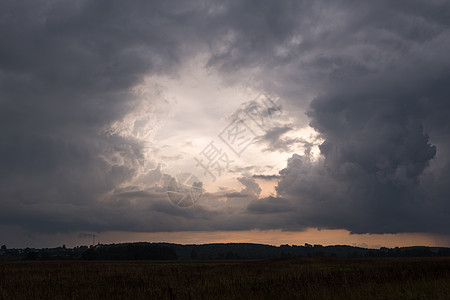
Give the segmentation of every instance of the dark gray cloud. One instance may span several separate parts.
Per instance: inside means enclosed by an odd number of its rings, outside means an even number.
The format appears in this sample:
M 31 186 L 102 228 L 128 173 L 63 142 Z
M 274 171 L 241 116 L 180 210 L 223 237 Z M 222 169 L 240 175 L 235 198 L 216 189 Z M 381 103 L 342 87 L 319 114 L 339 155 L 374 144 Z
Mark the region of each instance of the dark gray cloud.
M 450 58 L 450 5 L 445 1 L 384 1 L 357 3 L 353 1 L 228 1 L 224 2 L 110 1 L 4 1 L 0 3 L 0 200 L 0 223 L 42 232 L 123 230 L 144 231 L 264 229 L 272 228 L 299 229 L 311 226 L 348 229 L 354 232 L 395 232 L 416 231 L 449 233 L 450 189 L 447 183 L 450 175 Z M 131 89 L 150 74 L 176 74 L 187 58 L 206 53 L 210 70 L 217 71 L 227 83 L 247 84 L 278 96 L 283 102 L 283 109 L 296 119 L 297 127 L 310 123 L 324 141 L 320 148 L 323 157 L 317 161 L 308 156 L 293 155 L 281 172 L 277 198 L 255 199 L 260 190 L 253 178 L 240 179 L 246 192 L 228 191 L 230 202 L 226 204 L 227 193 L 203 195 L 203 201 L 191 209 L 180 210 L 173 206 L 156 186 L 163 176 L 160 165 L 145 156 L 144 145 L 137 139 L 104 129 L 115 122 L 121 122 L 141 101 Z M 282 138 L 292 128 L 285 124 L 268 131 L 263 139 L 270 151 L 288 151 L 293 143 L 302 142 L 301 137 L 290 139 Z M 259 171 L 258 166 L 235 166 L 238 171 Z M 150 119 L 158 120 L 158 113 L 150 109 Z M 164 97 L 155 87 L 154 98 Z M 154 184 L 153 188 L 142 188 L 144 182 Z
M 241 193 L 254 196 L 259 196 L 262 190 L 258 184 L 259 183 L 256 183 L 255 179 L 250 177 L 241 177 L 236 179 L 245 187 L 241 192 Z
M 0 221 L 4 224 L 19 224 L 35 230 L 71 230 L 69 223 L 76 229 L 89 229 L 89 224 L 103 223 L 102 227 L 108 230 L 109 222 L 101 220 L 112 209 L 98 202 L 107 194 L 134 177 L 145 164 L 153 164 L 144 156 L 142 143 L 132 138 L 104 132 L 105 127 L 126 115 L 137 104 L 137 97 L 129 89 L 141 82 L 145 74 L 174 73 L 180 60 L 190 51 L 182 42 L 180 36 L 189 37 L 188 28 L 175 21 L 187 12 L 180 9 L 180 5 L 171 6 L 160 2 L 139 1 L 127 4 L 116 1 L 62 1 L 58 2 L 38 1 L 3 1 L 0 5 L 0 100 L 0 166 L 0 186 L 2 205 Z M 119 218 L 121 213 L 111 211 Z
M 427 3 L 415 2 L 413 8 L 389 7 L 385 6 L 387 14 L 380 18 L 376 15 L 381 7 L 359 8 L 345 22 L 350 24 L 363 16 L 365 20 L 356 27 L 341 27 L 318 43 L 318 48 L 334 41 L 334 46 L 327 49 L 316 58 L 306 62 L 314 71 L 324 71 L 326 76 L 322 81 L 323 89 L 321 94 L 313 99 L 308 110 L 311 126 L 316 129 L 324 140 L 320 147 L 324 159 L 314 162 L 307 157 L 293 155 L 286 168 L 280 172 L 282 178 L 277 188 L 278 194 L 288 200 L 298 213 L 298 220 L 312 226 L 331 228 L 345 228 L 357 233 L 375 233 L 421 231 L 449 233 L 448 215 L 450 208 L 448 189 L 443 188 L 449 165 L 448 139 L 450 119 L 442 117 L 449 114 L 449 79 L 450 61 L 444 52 L 450 45 L 450 32 L 446 18 L 450 6 L 442 2 Z M 266 199 L 267 204 L 251 205 L 249 210 L 271 214 L 273 199 Z
M 281 176 L 277 174 L 266 175 L 262 174 L 256 174 L 251 176 L 253 177 L 253 178 L 266 180 L 270 181 L 273 180 L 277 180 L 282 177 Z
M 293 130 L 291 126 L 286 125 L 284 126 L 271 128 L 262 136 L 257 138 L 255 142 L 266 145 L 265 151 L 274 152 L 272 151 L 287 152 L 292 152 L 291 146 L 294 144 L 301 143 L 302 139 L 296 137 L 292 138 L 287 137 L 283 137 L 283 135 Z

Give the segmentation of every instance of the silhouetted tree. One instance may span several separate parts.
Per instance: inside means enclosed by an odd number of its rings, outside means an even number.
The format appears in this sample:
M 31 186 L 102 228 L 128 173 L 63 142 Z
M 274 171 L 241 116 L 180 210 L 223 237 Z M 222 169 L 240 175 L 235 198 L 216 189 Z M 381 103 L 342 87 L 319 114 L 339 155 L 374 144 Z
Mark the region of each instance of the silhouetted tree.
M 38 257 L 38 252 L 32 251 L 30 252 L 28 252 L 25 257 L 24 259 L 27 260 L 36 260 Z
M 198 254 L 196 250 L 194 249 L 193 248 L 190 255 L 191 259 L 192 259 L 194 260 L 198 258 Z
M 94 260 L 98 258 L 98 254 L 96 252 L 93 248 L 90 248 L 83 252 L 81 256 L 83 260 Z

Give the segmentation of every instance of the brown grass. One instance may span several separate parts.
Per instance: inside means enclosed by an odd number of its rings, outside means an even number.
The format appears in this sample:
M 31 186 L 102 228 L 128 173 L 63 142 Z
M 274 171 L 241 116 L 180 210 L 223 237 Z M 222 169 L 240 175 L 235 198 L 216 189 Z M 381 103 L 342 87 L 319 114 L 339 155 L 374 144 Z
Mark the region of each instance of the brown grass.
M 238 299 L 450 299 L 450 258 L 356 259 L 330 258 L 299 258 L 261 261 L 209 262 L 147 262 L 0 262 L 0 299 Z

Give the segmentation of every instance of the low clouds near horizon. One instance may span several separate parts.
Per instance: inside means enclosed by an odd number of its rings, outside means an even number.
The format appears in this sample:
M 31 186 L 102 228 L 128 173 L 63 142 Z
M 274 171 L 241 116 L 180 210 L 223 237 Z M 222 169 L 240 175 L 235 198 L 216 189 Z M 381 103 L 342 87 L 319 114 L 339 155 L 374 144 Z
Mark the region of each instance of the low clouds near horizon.
M 0 225 L 20 228 L 32 233 L 124 231 L 143 232 L 271 229 L 302 230 L 310 227 L 348 230 L 355 233 L 385 233 L 418 232 L 450 234 L 450 55 L 450 4 L 445 1 L 382 1 L 361 3 L 352 1 L 190 1 L 3 1 L 0 9 Z M 274 95 L 282 106 L 286 118 L 257 138 L 254 146 L 261 150 L 261 157 L 280 155 L 281 168 L 247 162 L 234 166 L 233 185 L 221 187 L 222 192 L 206 192 L 194 207 L 182 209 L 170 204 L 160 184 L 164 179 L 163 165 L 181 161 L 199 149 L 192 149 L 195 132 L 219 133 L 223 125 L 211 124 L 220 110 L 232 114 L 237 107 L 227 107 L 227 103 L 210 98 L 208 94 L 192 99 L 182 95 L 175 99 L 170 94 L 184 78 L 197 75 L 188 68 L 199 61 L 209 75 L 218 77 L 223 87 L 214 90 L 218 93 L 248 89 Z M 158 143 L 158 139 L 165 140 L 183 138 L 183 148 L 173 149 Z M 276 194 L 262 197 L 263 181 L 276 181 Z M 312 143 L 298 133 L 308 125 L 317 133 Z M 320 155 L 314 156 L 310 150 L 319 143 Z M 192 111 L 176 110 L 184 104 L 192 105 Z M 175 84 L 165 85 L 153 78 L 164 78 Z M 295 150 L 303 146 L 303 154 Z M 179 118 L 168 125 L 171 118 Z

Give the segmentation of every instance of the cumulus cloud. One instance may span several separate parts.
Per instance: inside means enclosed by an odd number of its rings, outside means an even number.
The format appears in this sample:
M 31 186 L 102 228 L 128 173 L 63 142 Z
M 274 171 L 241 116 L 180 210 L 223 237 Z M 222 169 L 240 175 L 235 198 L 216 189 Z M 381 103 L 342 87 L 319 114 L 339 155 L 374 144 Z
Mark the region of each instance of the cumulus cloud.
M 293 144 L 300 143 L 303 139 L 297 138 L 281 137 L 286 133 L 292 130 L 292 127 L 288 126 L 283 126 L 281 127 L 276 127 L 269 130 L 262 136 L 257 139 L 257 142 L 264 144 L 267 144 L 265 151 L 277 151 L 292 152 L 291 145 Z
M 0 84 L 1 95 L 0 124 L 3 129 L 0 134 L 0 169 L 2 199 L 1 222 L 5 224 L 30 224 L 30 228 L 45 227 L 44 223 L 53 222 L 54 226 L 47 226 L 49 230 L 60 230 L 59 222 L 66 220 L 77 227 L 78 220 L 86 218 L 96 224 L 94 213 L 100 220 L 102 215 L 98 201 L 113 190 L 130 181 L 147 167 L 152 169 L 156 165 L 145 153 L 143 140 L 150 136 L 141 136 L 145 124 L 150 135 L 156 125 L 154 121 L 160 118 L 155 108 L 162 97 L 154 87 L 148 94 L 137 93 L 134 88 L 142 82 L 143 76 L 149 73 L 174 73 L 184 51 L 177 36 L 182 30 L 173 20 L 179 13 L 169 6 L 156 2 L 125 4 L 119 2 L 69 1 L 54 2 L 42 1 L 7 2 L 0 4 L 0 33 L 2 37 L 0 56 Z
M 449 4 L 445 1 L 383 1 L 359 3 L 352 1 L 228 1 L 224 2 L 104 1 L 39 1 L 5 1 L 0 4 L 0 184 L 1 199 L 0 223 L 42 232 L 127 230 L 145 231 L 266 229 L 270 228 L 299 229 L 307 227 L 345 228 L 355 232 L 393 232 L 420 231 L 448 233 L 450 157 L 450 113 Z M 152 154 L 159 153 L 167 161 L 180 161 L 185 155 L 169 153 L 153 145 L 155 133 L 172 108 L 163 88 L 145 82 L 148 75 L 177 77 L 185 61 L 200 54 L 207 57 L 207 69 L 220 75 L 226 85 L 245 86 L 275 95 L 282 102 L 287 118 L 267 129 L 258 139 L 268 152 L 290 153 L 298 143 L 306 149 L 303 155 L 293 154 L 278 177 L 277 196 L 258 200 L 262 188 L 254 180 L 268 178 L 249 173 L 277 173 L 271 165 L 260 166 L 250 163 L 233 166 L 244 189 L 204 194 L 197 206 L 180 210 L 168 201 L 164 192 L 162 167 Z M 310 155 L 312 145 L 294 132 L 308 124 L 319 134 L 321 158 L 315 159 Z M 182 128 L 200 124 L 193 121 Z M 185 112 L 183 122 L 190 118 Z
M 319 45 L 340 39 L 337 44 L 325 52 L 319 60 L 312 60 L 310 66 L 315 70 L 326 69 L 328 78 L 322 81 L 324 91 L 312 100 L 307 113 L 311 125 L 324 141 L 320 146 L 322 159 L 314 163 L 306 156 L 293 155 L 286 168 L 279 172 L 282 178 L 277 188 L 278 193 L 290 201 L 298 212 L 298 218 L 311 226 L 334 228 L 345 228 L 358 233 L 417 231 L 448 232 L 448 222 L 444 216 L 450 209 L 447 191 L 437 187 L 440 175 L 448 171 L 448 118 L 444 121 L 442 115 L 448 112 L 449 106 L 443 103 L 443 99 L 448 99 L 448 73 L 450 61 L 443 54 L 450 41 L 450 33 L 447 22 L 443 20 L 442 3 L 427 4 L 415 1 L 414 9 L 393 8 L 382 20 L 373 15 L 377 10 L 362 9 L 347 21 L 355 21 L 363 15 L 370 18 L 358 28 L 350 27 L 344 32 L 335 31 L 333 36 L 326 37 Z
M 260 187 L 253 178 L 249 177 L 242 177 L 238 178 L 238 181 L 246 187 L 240 192 L 242 193 L 255 196 L 259 196 L 259 195 L 261 192 L 262 191 Z

